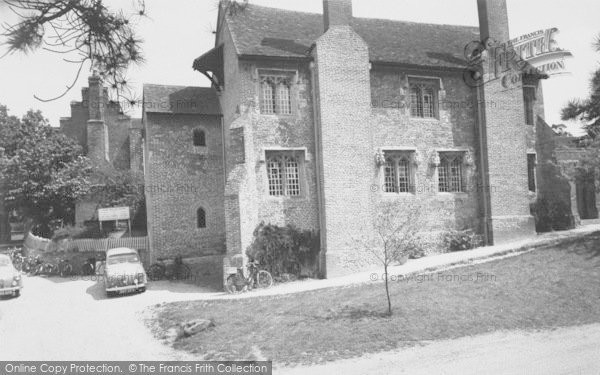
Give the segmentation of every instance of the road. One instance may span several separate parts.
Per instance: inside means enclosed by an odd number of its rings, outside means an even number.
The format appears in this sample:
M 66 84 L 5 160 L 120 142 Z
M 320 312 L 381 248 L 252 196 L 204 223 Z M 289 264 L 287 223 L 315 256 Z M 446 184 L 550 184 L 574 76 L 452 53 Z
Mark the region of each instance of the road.
M 226 297 L 194 286 L 165 282 L 153 283 L 146 293 L 107 299 L 100 283 L 88 280 L 68 280 L 57 278 L 26 277 L 23 295 L 19 299 L 0 298 L 0 360 L 196 360 L 191 354 L 176 351 L 156 340 L 144 325 L 142 311 L 147 307 L 163 302 Z M 473 337 L 427 343 L 417 347 L 372 355 L 315 366 L 277 369 L 276 374 L 298 375 L 303 374 L 412 374 L 586 374 L 600 374 L 600 324 L 564 328 L 541 332 L 499 332 Z

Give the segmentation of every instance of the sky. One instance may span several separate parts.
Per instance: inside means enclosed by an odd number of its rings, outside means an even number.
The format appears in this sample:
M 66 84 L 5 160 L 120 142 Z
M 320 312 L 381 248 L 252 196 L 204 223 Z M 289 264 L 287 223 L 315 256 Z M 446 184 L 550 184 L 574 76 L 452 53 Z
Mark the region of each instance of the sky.
M 138 33 L 144 40 L 143 49 L 146 62 L 142 65 L 133 67 L 129 73 L 129 81 L 137 94 L 141 97 L 143 83 L 198 86 L 209 86 L 209 80 L 191 68 L 193 60 L 214 46 L 214 31 L 217 14 L 217 0 L 145 0 L 148 18 L 141 20 L 137 26 Z M 572 52 L 573 57 L 567 60 L 566 69 L 570 74 L 552 77 L 543 82 L 546 120 L 550 124 L 564 123 L 560 118 L 560 110 L 570 99 L 589 97 L 589 80 L 593 71 L 600 67 L 600 53 L 593 51 L 592 44 L 600 32 L 597 16 L 600 12 L 600 0 L 507 0 L 510 32 L 511 38 L 543 29 L 555 27 L 560 30 L 557 40 L 559 46 Z M 21 116 L 30 108 L 42 110 L 53 126 L 58 126 L 60 117 L 69 117 L 70 101 L 81 100 L 81 87 L 87 86 L 88 71 L 83 72 L 74 88 L 61 99 L 50 102 L 41 102 L 32 97 L 52 98 L 63 92 L 66 85 L 72 82 L 76 74 L 76 66 L 63 61 L 61 56 L 40 50 L 27 55 L 13 54 L 0 59 L 0 103 L 8 106 L 11 114 Z M 476 0 L 353 0 L 353 12 L 355 17 L 379 18 L 442 24 L 478 25 Z M 253 4 L 318 13 L 322 12 L 322 0 L 249 0 Z M 133 0 L 105 0 L 106 4 L 113 9 L 121 8 L 126 12 L 132 10 Z M 16 17 L 0 0 L 0 23 L 15 21 Z M 576 133 L 580 124 L 568 122 L 569 130 Z M 129 113 L 135 117 L 140 117 L 139 109 Z M 0 57 L 5 51 L 5 47 L 0 45 Z

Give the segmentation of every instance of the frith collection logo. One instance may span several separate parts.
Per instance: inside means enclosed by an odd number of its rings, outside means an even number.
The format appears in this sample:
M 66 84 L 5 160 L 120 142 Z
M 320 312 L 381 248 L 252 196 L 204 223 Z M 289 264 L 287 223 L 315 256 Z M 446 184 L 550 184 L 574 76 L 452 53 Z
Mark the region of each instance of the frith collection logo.
M 503 86 L 508 89 L 521 85 L 524 74 L 537 74 L 554 75 L 567 73 L 565 59 L 572 56 L 571 52 L 559 47 L 555 37 L 558 32 L 557 27 L 544 30 L 539 30 L 510 40 L 504 43 L 500 43 L 489 38 L 483 41 L 473 41 L 465 46 L 464 55 L 468 62 L 468 66 L 463 75 L 465 83 L 473 87 L 481 86 L 489 82 L 500 79 Z

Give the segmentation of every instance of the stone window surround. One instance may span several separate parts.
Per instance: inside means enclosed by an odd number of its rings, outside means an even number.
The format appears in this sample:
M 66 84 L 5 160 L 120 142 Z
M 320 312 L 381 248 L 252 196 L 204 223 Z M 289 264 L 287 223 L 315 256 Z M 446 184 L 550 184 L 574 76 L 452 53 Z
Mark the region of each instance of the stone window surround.
M 445 91 L 442 78 L 438 76 L 431 76 L 410 74 L 406 74 L 405 77 L 404 89 L 405 97 L 405 102 L 409 104 L 406 106 L 410 119 L 422 121 L 439 121 L 441 108 L 440 102 L 445 99 Z M 411 115 L 410 83 L 425 83 L 434 85 L 434 117 L 416 117 Z
M 385 164 L 378 166 L 379 174 L 379 186 L 381 186 L 381 192 L 384 197 L 412 196 L 416 195 L 417 187 L 416 171 L 416 166 L 418 162 L 417 149 L 416 147 L 406 146 L 382 146 L 377 148 L 377 152 L 383 152 L 385 156 L 385 152 L 396 153 L 405 153 L 410 155 L 410 168 L 409 172 L 411 176 L 410 180 L 412 185 L 409 192 L 384 192 L 385 176 Z
M 434 150 L 434 155 L 436 155 L 438 160 L 440 159 L 440 154 L 447 153 L 462 154 L 463 160 L 462 159 L 461 178 L 461 186 L 462 190 L 453 192 L 452 191 L 448 192 L 439 191 L 439 164 L 434 165 L 435 171 L 435 179 L 436 181 L 435 186 L 438 186 L 438 190 L 437 195 L 440 196 L 455 196 L 453 197 L 467 196 L 468 192 L 465 190 L 468 185 L 468 173 L 467 168 L 474 166 L 469 163 L 467 159 L 472 157 L 470 149 L 466 148 L 438 148 Z
M 283 200 L 292 199 L 294 200 L 307 198 L 308 187 L 306 173 L 306 163 L 310 161 L 311 157 L 307 150 L 307 147 L 288 147 L 273 146 L 269 147 L 263 147 L 259 153 L 259 163 L 265 166 L 264 174 L 266 199 L 279 201 Z M 299 183 L 300 191 L 298 195 L 292 196 L 284 195 L 274 196 L 269 194 L 269 183 L 267 167 L 267 153 L 293 154 L 298 155 L 298 161 Z
M 256 96 L 258 99 L 256 109 L 258 114 L 262 116 L 291 117 L 296 117 L 298 112 L 297 87 L 299 76 L 299 71 L 296 69 L 272 68 L 258 67 L 254 69 L 254 79 L 256 83 Z M 261 80 L 261 76 L 269 76 L 267 75 L 282 76 L 289 76 L 291 84 L 290 89 L 290 106 L 291 114 L 281 114 L 275 112 L 271 114 L 262 113 L 261 110 L 262 93 Z

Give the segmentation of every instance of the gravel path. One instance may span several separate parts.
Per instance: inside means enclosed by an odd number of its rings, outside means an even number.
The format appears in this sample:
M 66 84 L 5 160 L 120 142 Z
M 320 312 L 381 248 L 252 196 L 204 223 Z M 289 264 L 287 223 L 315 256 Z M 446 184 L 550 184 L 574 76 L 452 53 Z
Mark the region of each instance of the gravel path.
M 206 292 L 197 287 L 166 282 L 153 283 L 152 287 L 144 294 L 123 296 L 109 299 L 105 297 L 101 283 L 87 280 L 69 280 L 58 278 L 25 277 L 22 297 L 15 298 L 0 297 L 0 360 L 187 360 L 193 360 L 188 354 L 176 351 L 156 340 L 144 325 L 140 312 L 147 307 L 161 302 L 193 299 L 197 299 Z
M 452 340 L 436 341 L 419 347 L 375 354 L 353 359 L 336 361 L 324 365 L 278 369 L 275 373 L 279 375 L 328 375 L 332 374 L 361 375 L 367 374 L 392 375 L 408 374 L 413 375 L 450 374 L 472 375 L 485 374 L 491 375 L 510 374 L 522 374 L 567 375 L 600 374 L 600 324 L 563 328 L 551 331 L 533 332 L 507 331 Z

